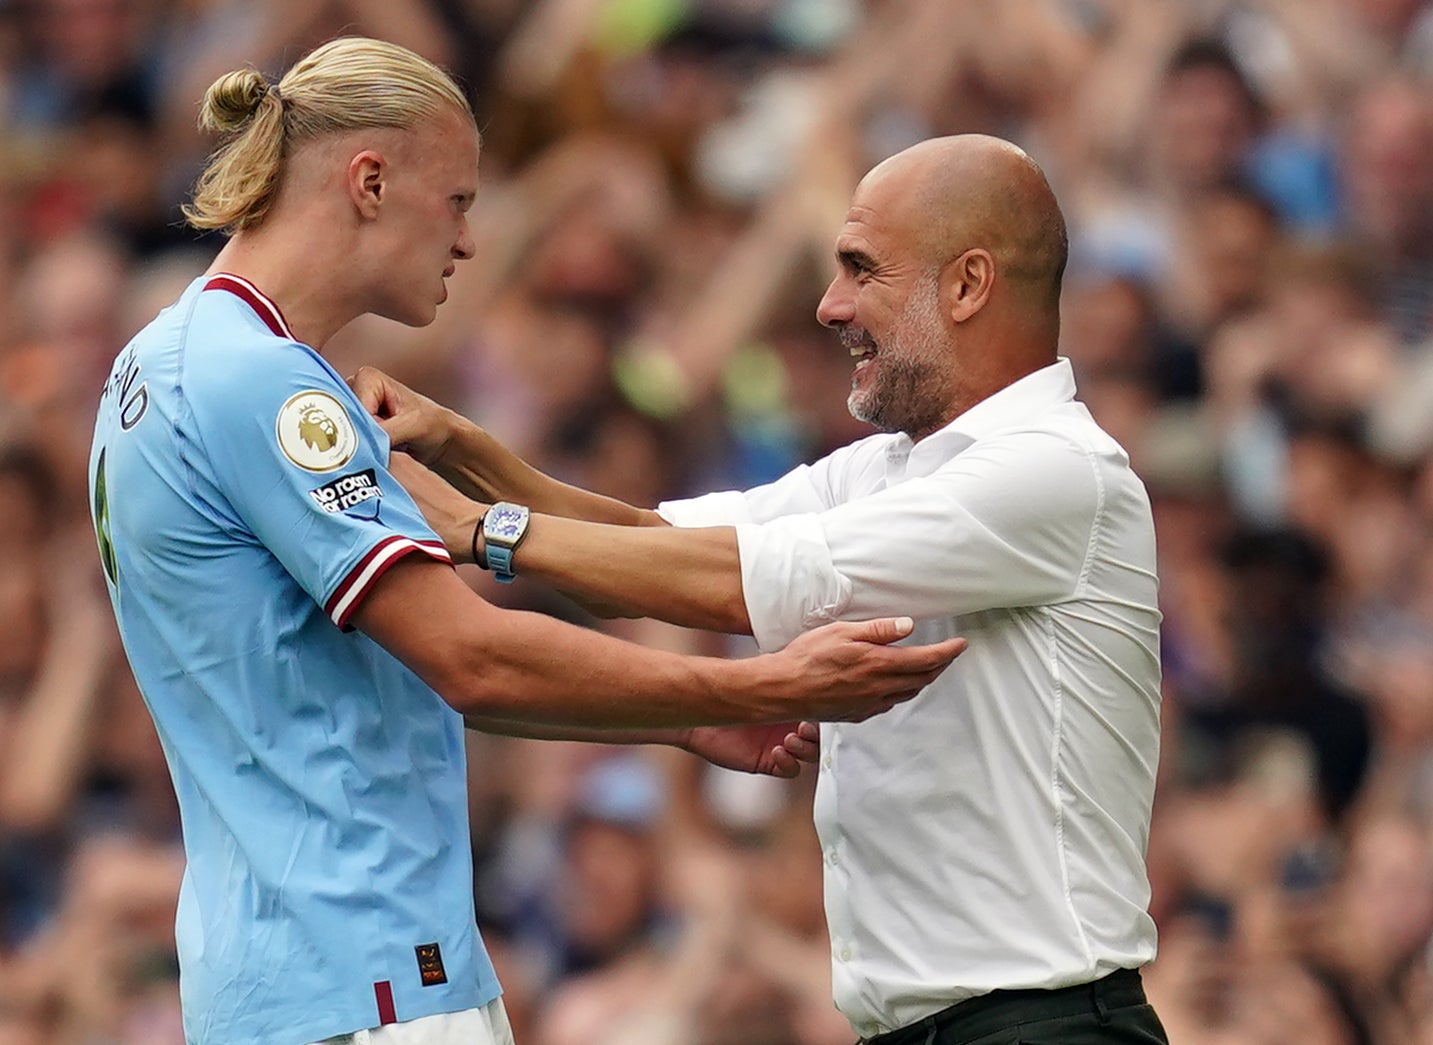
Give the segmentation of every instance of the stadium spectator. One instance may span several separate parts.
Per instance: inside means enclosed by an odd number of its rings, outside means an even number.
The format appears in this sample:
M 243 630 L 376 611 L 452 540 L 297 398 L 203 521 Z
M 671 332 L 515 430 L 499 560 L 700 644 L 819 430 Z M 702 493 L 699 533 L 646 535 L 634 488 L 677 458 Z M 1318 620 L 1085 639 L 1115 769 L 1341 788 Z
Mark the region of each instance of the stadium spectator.
M 1370 758 L 1371 733 L 1366 706 L 1358 696 L 1347 692 L 1320 669 L 1319 654 L 1324 638 L 1318 627 L 1327 590 L 1329 561 L 1323 548 L 1296 531 L 1239 533 L 1229 542 L 1224 559 L 1230 587 L 1225 609 L 1232 655 L 1228 682 L 1221 693 L 1186 703 L 1183 720 L 1189 744 L 1208 744 L 1201 760 L 1216 765 L 1237 758 L 1239 744 L 1260 731 L 1285 731 L 1309 747 L 1323 809 L 1331 819 L 1343 815 L 1360 791 Z

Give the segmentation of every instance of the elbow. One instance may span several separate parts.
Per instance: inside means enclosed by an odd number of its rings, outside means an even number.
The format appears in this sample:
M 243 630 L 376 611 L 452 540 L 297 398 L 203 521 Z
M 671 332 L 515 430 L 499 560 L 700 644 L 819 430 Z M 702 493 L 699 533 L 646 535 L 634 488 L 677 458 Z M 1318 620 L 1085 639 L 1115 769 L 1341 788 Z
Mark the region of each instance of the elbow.
M 460 642 L 454 644 L 439 657 L 429 661 L 419 673 L 423 681 L 449 706 L 464 717 L 477 719 L 506 717 L 522 703 L 524 686 L 531 684 L 531 680 L 509 663 L 501 650 L 480 642 L 469 645 Z
M 571 601 L 581 609 L 592 616 L 601 620 L 629 619 L 639 615 L 613 603 L 568 594 Z
M 751 635 L 753 631 L 749 613 L 742 586 L 739 580 L 719 606 L 720 622 L 717 626 L 720 630 L 732 634 Z
M 511 718 L 522 706 L 521 681 L 508 672 L 490 669 L 469 672 L 462 677 L 451 678 L 441 685 L 433 687 L 444 702 L 467 719 L 481 720 Z

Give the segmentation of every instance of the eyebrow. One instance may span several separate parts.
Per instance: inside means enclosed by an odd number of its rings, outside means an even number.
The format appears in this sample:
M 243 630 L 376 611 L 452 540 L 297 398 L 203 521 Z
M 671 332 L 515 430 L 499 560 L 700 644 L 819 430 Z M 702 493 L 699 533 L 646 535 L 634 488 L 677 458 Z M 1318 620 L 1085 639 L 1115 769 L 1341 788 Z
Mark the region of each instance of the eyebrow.
M 873 270 L 876 266 L 875 259 L 863 251 L 851 248 L 838 250 L 836 254 L 838 261 L 843 268 L 854 271 Z

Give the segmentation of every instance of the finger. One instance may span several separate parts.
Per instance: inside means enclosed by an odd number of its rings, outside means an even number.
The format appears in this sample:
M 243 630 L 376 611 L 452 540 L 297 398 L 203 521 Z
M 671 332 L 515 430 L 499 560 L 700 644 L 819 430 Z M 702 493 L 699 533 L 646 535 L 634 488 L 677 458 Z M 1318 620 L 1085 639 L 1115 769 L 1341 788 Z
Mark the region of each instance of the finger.
M 379 424 L 389 436 L 390 444 L 395 447 L 402 447 L 416 440 L 423 434 L 421 419 L 416 411 L 405 411 L 388 417 L 379 416 Z
M 946 667 L 942 666 L 926 672 L 902 677 L 897 680 L 893 680 L 892 684 L 915 687 L 911 692 L 919 693 L 939 679 Z
M 800 771 L 800 765 L 783 747 L 776 747 L 772 750 L 771 766 L 772 764 L 771 775 L 789 779 L 797 776 Z
M 893 643 L 911 634 L 914 628 L 914 621 L 909 617 L 900 617 L 896 618 L 883 618 L 857 623 L 852 626 L 852 639 L 881 644 Z
M 385 399 L 385 376 L 374 368 L 365 366 L 346 380 L 363 406 L 370 414 L 378 415 Z
M 782 749 L 801 762 L 814 763 L 818 758 L 820 749 L 818 744 L 803 738 L 793 732 L 788 734 L 784 739 Z
M 803 739 L 815 742 L 819 742 L 820 736 L 820 727 L 818 722 L 810 721 L 803 721 L 798 724 L 795 732 Z
M 940 672 L 968 648 L 968 641 L 961 636 L 924 646 L 902 647 L 899 651 L 905 670 L 913 673 Z
M 799 757 L 820 751 L 819 743 L 805 738 L 794 732 L 790 732 L 784 737 L 782 745 L 783 749 Z

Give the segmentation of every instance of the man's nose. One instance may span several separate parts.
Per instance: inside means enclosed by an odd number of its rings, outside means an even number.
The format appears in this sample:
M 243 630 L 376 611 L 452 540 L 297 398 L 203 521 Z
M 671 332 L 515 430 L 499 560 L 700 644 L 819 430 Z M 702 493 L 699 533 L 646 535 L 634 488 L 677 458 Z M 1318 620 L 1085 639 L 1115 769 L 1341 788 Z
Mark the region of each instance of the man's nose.
M 854 318 L 854 296 L 851 292 L 847 281 L 839 276 L 831 282 L 817 307 L 816 316 L 822 325 L 832 327 L 851 322 Z
M 460 237 L 454 245 L 453 250 L 454 257 L 461 260 L 467 260 L 473 258 L 476 253 L 475 241 L 468 226 L 465 224 Z

